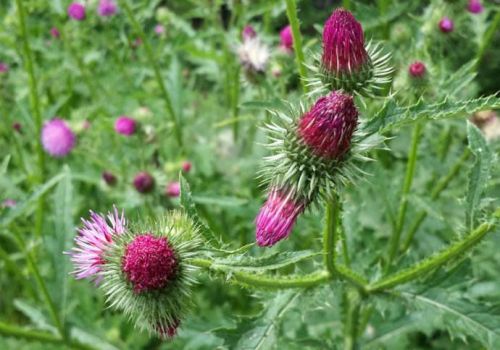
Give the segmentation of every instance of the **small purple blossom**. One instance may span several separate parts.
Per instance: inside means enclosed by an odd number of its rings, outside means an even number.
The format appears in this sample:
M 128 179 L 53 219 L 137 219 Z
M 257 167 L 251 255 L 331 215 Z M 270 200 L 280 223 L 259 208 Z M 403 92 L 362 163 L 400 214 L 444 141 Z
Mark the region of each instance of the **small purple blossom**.
M 67 10 L 68 16 L 75 20 L 80 21 L 84 20 L 86 17 L 86 12 L 85 7 L 84 5 L 77 2 L 73 2 L 68 6 Z
M 112 16 L 116 14 L 117 10 L 117 6 L 113 0 L 100 0 L 98 6 L 98 15 L 104 17 Z
M 2 62 L 0 62 L 0 74 L 5 73 L 7 73 L 9 69 L 9 67 L 6 63 Z
M 440 28 L 441 32 L 446 33 L 452 32 L 454 28 L 454 23 L 450 18 L 445 16 L 439 22 L 439 30 Z
M 50 30 L 50 35 L 55 39 L 59 39 L 60 37 L 60 32 L 56 27 L 52 27 Z
M 139 172 L 135 177 L 133 181 L 134 186 L 138 192 L 143 194 L 151 192 L 154 188 L 155 182 L 154 178 L 147 172 Z
M 426 71 L 426 67 L 424 63 L 420 61 L 415 61 L 410 65 L 408 70 L 410 75 L 411 76 L 415 78 L 421 78 L 425 75 Z
M 291 27 L 290 25 L 285 26 L 280 32 L 280 47 L 283 49 L 287 52 L 291 52 L 293 48 L 293 37 Z
M 102 176 L 103 179 L 108 186 L 113 186 L 115 185 L 117 181 L 117 177 L 112 173 L 109 171 L 103 171 Z
M 121 116 L 116 119 L 114 127 L 116 132 L 123 135 L 128 136 L 132 135 L 135 133 L 136 129 L 136 121 L 133 119 L 129 117 L 125 116 Z
M 161 24 L 157 24 L 154 29 L 155 33 L 160 36 L 164 34 L 165 32 L 165 27 Z
M 478 14 L 483 12 L 484 10 L 484 8 L 480 0 L 469 0 L 467 8 L 470 13 L 474 14 Z
M 255 38 L 257 34 L 253 27 L 251 25 L 247 25 L 243 28 L 242 33 L 242 38 L 244 41 L 247 40 Z
M 65 121 L 59 118 L 54 118 L 51 120 L 46 122 L 43 127 L 41 134 L 41 139 L 43 147 L 47 153 L 55 157 L 62 157 L 66 155 L 74 148 L 76 141 L 76 137 L 72 130 L 68 126 Z
M 2 207 L 5 208 L 12 208 L 16 206 L 17 204 L 16 200 L 10 198 L 6 198 L 2 203 Z
M 114 237 L 123 234 L 128 226 L 122 210 L 121 216 L 115 206 L 113 213 L 108 213 L 107 218 L 103 215 L 90 211 L 90 219 L 82 219 L 83 227 L 78 230 L 78 234 L 75 238 L 75 247 L 66 253 L 70 256 L 75 268 L 73 272 L 76 279 L 90 278 L 98 283 L 103 278 L 100 275 L 102 265 L 106 263 L 104 255 L 106 250 L 113 241 Z
M 181 166 L 182 170 L 186 173 L 190 172 L 190 171 L 192 167 L 192 163 L 189 161 L 184 161 Z
M 168 197 L 174 198 L 179 196 L 180 194 L 180 183 L 177 181 L 173 181 L 168 184 L 167 185 L 165 192 Z

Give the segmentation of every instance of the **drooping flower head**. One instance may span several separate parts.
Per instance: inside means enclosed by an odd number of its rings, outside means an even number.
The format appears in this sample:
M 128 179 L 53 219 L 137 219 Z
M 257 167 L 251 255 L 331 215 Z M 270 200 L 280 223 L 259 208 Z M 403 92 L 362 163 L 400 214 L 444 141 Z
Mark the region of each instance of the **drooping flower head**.
M 169 183 L 168 182 L 165 192 L 168 197 L 173 197 L 171 198 L 178 197 L 180 194 L 180 183 L 177 181 L 173 181 Z
M 286 52 L 292 52 L 293 48 L 293 39 L 292 30 L 290 25 L 286 25 L 280 32 L 280 47 Z
M 51 120 L 46 122 L 42 128 L 41 139 L 43 147 L 47 153 L 55 157 L 62 157 L 66 155 L 74 148 L 76 141 L 76 137 L 72 130 L 68 126 L 65 121 L 59 118 L 54 118 Z
M 310 110 L 300 118 L 298 128 L 298 133 L 303 142 L 308 146 L 315 155 L 327 159 L 340 159 L 349 149 L 352 136 L 357 126 L 358 112 L 354 104 L 352 97 L 341 92 L 334 91 L 327 96 L 319 99 Z
M 129 117 L 125 116 L 121 116 L 116 119 L 114 127 L 116 132 L 123 135 L 128 136 L 132 135 L 135 133 L 136 129 L 136 121 L 133 119 Z
M 0 74 L 7 73 L 9 69 L 9 67 L 6 63 L 2 62 L 0 62 Z
M 259 246 L 271 246 L 275 244 L 279 241 L 288 237 L 292 230 L 297 218 L 304 210 L 306 206 L 306 202 L 302 200 L 293 199 L 293 194 L 289 191 L 274 188 L 269 191 L 267 200 L 260 210 L 256 218 L 256 241 Z
M 470 13 L 477 14 L 482 13 L 484 10 L 483 6 L 480 0 L 469 0 L 467 8 Z
M 108 186 L 112 186 L 116 185 L 117 181 L 117 178 L 112 172 L 108 171 L 103 171 L 102 176 L 102 178 L 104 181 Z
M 75 20 L 80 21 L 84 20 L 86 17 L 86 10 L 84 5 L 75 1 L 68 6 L 67 10 L 68 16 Z
M 52 27 L 50 30 L 50 35 L 55 39 L 59 39 L 60 37 L 60 32 L 56 27 Z
M 409 66 L 408 71 L 411 77 L 418 78 L 422 78 L 426 73 L 426 67 L 424 63 L 420 61 L 415 61 Z
M 134 186 L 138 192 L 143 194 L 148 193 L 152 191 L 155 185 L 155 181 L 153 177 L 147 172 L 139 172 L 135 177 L 133 181 Z
M 254 28 L 250 25 L 246 25 L 243 29 L 241 34 L 242 36 L 243 41 L 244 41 L 255 38 L 257 35 L 257 34 Z
M 105 262 L 105 252 L 116 237 L 123 234 L 127 226 L 127 222 L 123 212 L 120 214 L 115 206 L 113 213 L 108 213 L 107 217 L 90 211 L 90 219 L 82 219 L 83 227 L 78 230 L 78 234 L 75 240 L 75 247 L 66 253 L 70 256 L 75 268 L 73 273 L 77 279 L 89 278 L 99 283 L 102 279 L 102 267 Z
M 453 31 L 454 27 L 454 23 L 450 18 L 445 16 L 439 22 L 439 29 L 444 33 L 449 33 Z
M 115 15 L 117 11 L 117 6 L 114 0 L 100 0 L 98 6 L 98 15 L 103 17 L 107 17 Z

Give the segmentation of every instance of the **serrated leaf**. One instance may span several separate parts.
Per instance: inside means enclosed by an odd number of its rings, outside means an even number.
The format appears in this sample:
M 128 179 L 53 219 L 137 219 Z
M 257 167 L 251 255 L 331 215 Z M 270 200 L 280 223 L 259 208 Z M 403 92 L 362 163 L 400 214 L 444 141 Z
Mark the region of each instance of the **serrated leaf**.
M 214 259 L 212 265 L 212 266 L 217 269 L 241 271 L 256 272 L 261 272 L 279 269 L 318 255 L 322 253 L 319 253 L 307 250 L 308 251 L 288 252 L 278 252 L 267 256 L 259 257 L 253 257 L 242 255 L 234 256 L 222 259 Z
M 43 330 L 47 330 L 57 335 L 57 329 L 52 326 L 42 311 L 32 306 L 24 300 L 19 299 L 15 299 L 13 303 L 17 310 L 18 310 L 23 314 L 39 329 Z
M 467 128 L 467 135 L 469 144 L 469 148 L 474 155 L 476 160 L 470 171 L 466 201 L 466 227 L 472 228 L 475 223 L 475 218 L 483 191 L 488 180 L 493 159 L 493 154 L 480 130 L 468 121 Z
M 468 115 L 482 110 L 500 108 L 500 99 L 492 94 L 491 96 L 463 101 L 452 101 L 447 98 L 438 103 L 430 104 L 425 103 L 423 100 L 419 100 L 416 104 L 408 106 L 399 106 L 395 99 L 389 98 L 381 110 L 377 113 L 375 117 L 364 124 L 363 130 L 366 134 L 370 135 L 377 132 L 382 133 L 393 128 L 417 121 L 424 120 L 438 120 L 451 118 L 460 115 Z

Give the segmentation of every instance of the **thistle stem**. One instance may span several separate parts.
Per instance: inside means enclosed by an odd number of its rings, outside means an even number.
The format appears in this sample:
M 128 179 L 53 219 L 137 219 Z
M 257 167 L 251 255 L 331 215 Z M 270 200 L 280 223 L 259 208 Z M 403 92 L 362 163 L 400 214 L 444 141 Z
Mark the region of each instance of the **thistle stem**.
M 42 117 L 38 92 L 37 81 L 34 70 L 32 51 L 29 42 L 27 29 L 25 21 L 25 9 L 22 0 L 16 0 L 18 17 L 20 25 L 24 56 L 25 66 L 29 79 L 30 103 L 31 108 L 34 119 L 37 137 L 36 138 L 36 147 L 38 170 L 36 177 L 36 183 L 41 185 L 44 181 L 45 167 L 45 156 L 40 138 L 42 127 Z M 44 211 L 44 205 L 45 199 L 43 195 L 38 200 L 35 219 L 35 233 L 36 237 L 41 237 L 43 227 Z
M 491 43 L 491 42 L 499 24 L 500 24 L 500 11 L 497 11 L 491 23 L 484 36 L 479 49 L 476 55 L 475 69 L 477 70 L 484 55 L 484 54 Z
M 459 241 L 451 245 L 437 254 L 403 270 L 380 280 L 367 287 L 367 292 L 376 292 L 396 286 L 413 280 L 441 266 L 455 258 L 460 256 L 479 243 L 484 236 L 493 229 L 494 225 L 490 223 L 483 223 L 469 234 Z
M 293 45 L 295 53 L 296 62 L 299 74 L 301 79 L 301 83 L 304 93 L 308 93 L 308 88 L 306 82 L 307 78 L 307 74 L 302 44 L 302 35 L 301 37 L 299 22 L 297 14 L 297 8 L 295 0 L 286 0 L 286 11 L 289 22 L 291 27 L 293 40 Z
M 338 240 L 338 235 L 337 228 L 340 209 L 339 211 L 338 195 L 334 195 L 334 197 L 331 201 L 327 201 L 326 205 L 325 214 L 325 223 L 323 237 L 324 264 L 328 272 L 333 276 L 335 272 L 336 248 Z
M 390 240 L 390 245 L 388 259 L 385 269 L 385 274 L 389 271 L 392 262 L 395 257 L 398 250 L 401 234 L 404 224 L 408 202 L 408 196 L 413 180 L 417 157 L 418 145 L 421 138 L 422 124 L 417 122 L 413 130 L 412 140 L 409 152 L 404 183 L 401 198 L 396 225 Z
M 345 298 L 345 308 L 346 318 L 344 326 L 344 350 L 353 350 L 357 348 L 358 329 L 361 304 L 361 300 L 359 295 L 356 291 L 352 290 L 347 290 Z
M 151 46 L 143 30 L 130 7 L 127 0 L 120 0 L 120 3 L 131 23 L 134 30 L 139 36 L 143 43 L 145 49 L 148 62 L 153 69 L 161 93 L 166 105 L 168 114 L 174 127 L 174 133 L 179 147 L 183 148 L 182 130 L 180 122 L 178 120 L 172 104 L 170 96 L 165 86 L 158 63 L 154 56 Z
M 467 148 L 459 159 L 454 165 L 446 176 L 439 181 L 433 189 L 431 193 L 431 199 L 436 200 L 440 195 L 447 187 L 451 181 L 459 172 L 461 168 L 471 154 Z M 426 211 L 420 211 L 413 222 L 407 235 L 400 253 L 406 252 L 409 248 L 418 229 L 428 215 Z

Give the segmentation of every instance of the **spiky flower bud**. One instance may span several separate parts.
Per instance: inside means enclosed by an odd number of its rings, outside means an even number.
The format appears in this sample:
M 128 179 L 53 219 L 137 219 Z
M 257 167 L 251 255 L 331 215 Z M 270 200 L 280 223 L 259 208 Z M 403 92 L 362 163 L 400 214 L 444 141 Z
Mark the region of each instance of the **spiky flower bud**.
M 135 177 L 133 181 L 134 186 L 138 192 L 143 194 L 148 193 L 152 191 L 155 185 L 155 181 L 153 177 L 147 172 L 139 172 Z
M 67 10 L 68 16 L 75 20 L 80 21 L 84 20 L 86 17 L 86 10 L 84 5 L 77 2 L 73 2 L 68 6 Z
M 293 39 L 292 30 L 290 25 L 286 25 L 280 32 L 280 48 L 286 52 L 291 53 L 293 49 Z
M 76 137 L 72 130 L 68 126 L 64 120 L 58 118 L 54 118 L 44 124 L 41 134 L 42 145 L 46 152 L 54 157 L 64 157 L 74 148 L 76 141 Z
M 474 14 L 478 14 L 483 12 L 484 10 L 483 5 L 482 5 L 480 0 L 469 0 L 467 8 L 470 13 Z
M 415 61 L 409 66 L 408 71 L 411 77 L 416 78 L 423 78 L 426 73 L 426 67 L 424 63 L 420 61 Z
M 275 244 L 279 241 L 288 237 L 292 230 L 298 216 L 304 211 L 307 203 L 303 200 L 298 200 L 293 197 L 293 193 L 287 190 L 272 188 L 269 194 L 266 202 L 260 210 L 256 218 L 256 241 L 259 246 L 271 246 Z
M 454 27 L 454 23 L 450 18 L 445 16 L 439 22 L 439 29 L 444 33 L 449 33 L 453 31 Z

